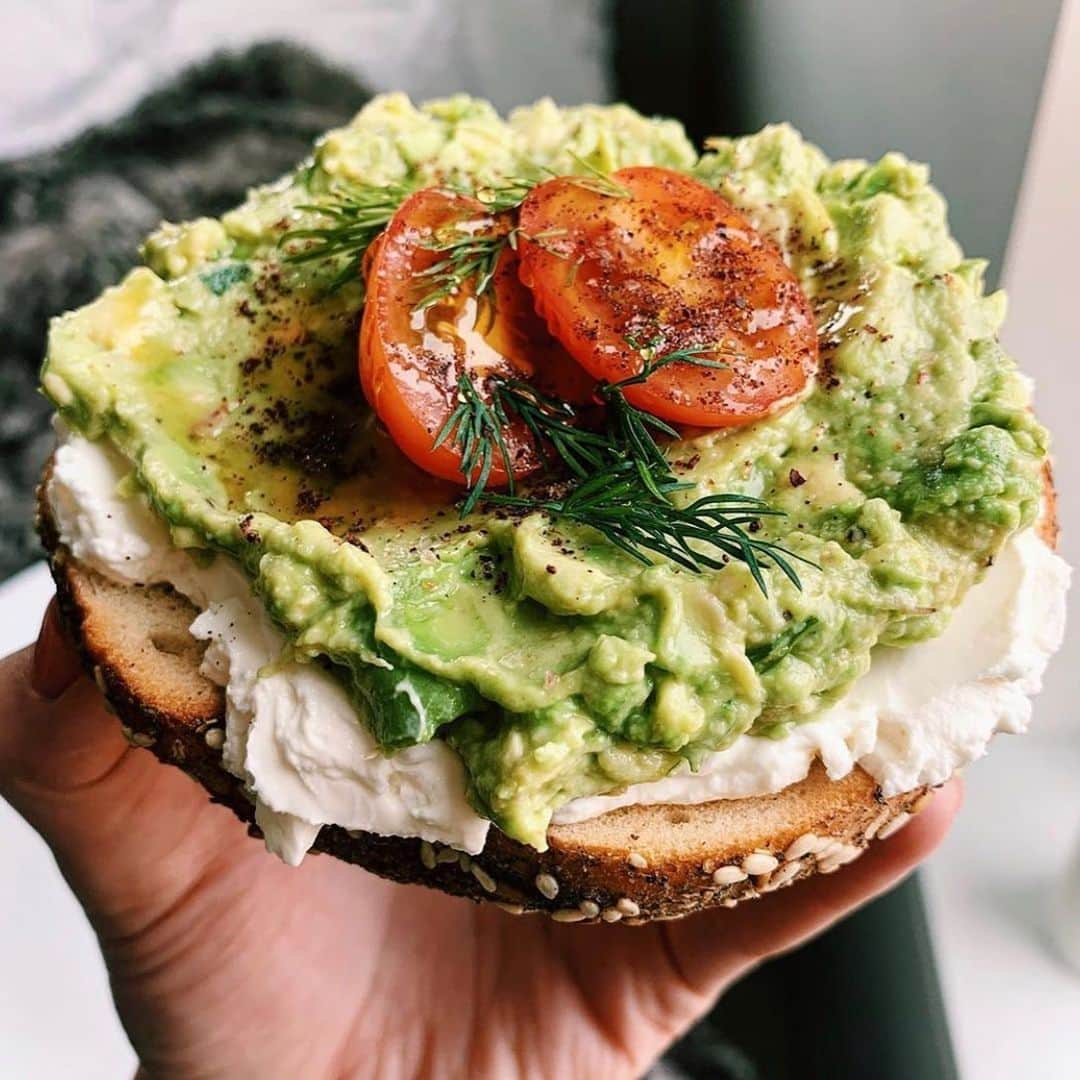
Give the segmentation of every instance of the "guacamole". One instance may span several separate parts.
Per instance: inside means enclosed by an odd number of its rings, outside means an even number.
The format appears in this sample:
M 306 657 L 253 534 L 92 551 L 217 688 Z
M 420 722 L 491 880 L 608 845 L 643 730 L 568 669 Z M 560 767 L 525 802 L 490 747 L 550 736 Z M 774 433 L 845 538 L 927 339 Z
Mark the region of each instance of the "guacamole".
M 96 301 L 53 322 L 41 383 L 68 424 L 90 437 L 109 439 L 132 464 L 131 489 L 147 498 L 192 557 L 237 559 L 298 658 L 325 665 L 348 688 L 363 722 L 387 753 L 431 739 L 446 740 L 465 761 L 473 804 L 511 836 L 542 848 L 551 813 L 569 799 L 661 777 L 746 733 L 778 739 L 839 696 L 868 668 L 874 646 L 902 646 L 936 636 L 1010 535 L 1037 516 L 1046 438 L 1030 413 L 1027 385 L 995 340 L 1005 300 L 983 292 L 981 261 L 963 259 L 924 167 L 891 153 L 876 163 L 828 160 L 787 125 L 742 138 L 713 140 L 699 157 L 675 121 L 645 119 L 624 106 L 560 109 L 545 101 L 501 118 L 484 102 L 461 96 L 415 108 L 400 94 L 376 98 L 347 127 L 324 136 L 308 162 L 219 219 L 164 226 L 146 241 L 143 264 Z M 583 527 L 501 511 L 458 515 L 460 488 L 431 478 L 410 464 L 376 422 L 359 389 L 356 337 L 364 290 L 358 276 L 335 288 L 341 262 L 290 262 L 281 248 L 286 233 L 325 221 L 317 207 L 351 184 L 493 183 L 543 168 L 563 174 L 631 165 L 657 164 L 686 171 L 715 188 L 778 244 L 813 305 L 820 333 L 821 367 L 811 391 L 787 412 L 741 429 L 693 433 L 665 448 L 676 474 L 694 486 L 679 498 L 729 491 L 760 497 L 786 514 L 761 518 L 759 534 L 802 556 L 801 587 L 767 569 L 765 594 L 741 562 L 698 575 L 658 557 L 645 566 Z

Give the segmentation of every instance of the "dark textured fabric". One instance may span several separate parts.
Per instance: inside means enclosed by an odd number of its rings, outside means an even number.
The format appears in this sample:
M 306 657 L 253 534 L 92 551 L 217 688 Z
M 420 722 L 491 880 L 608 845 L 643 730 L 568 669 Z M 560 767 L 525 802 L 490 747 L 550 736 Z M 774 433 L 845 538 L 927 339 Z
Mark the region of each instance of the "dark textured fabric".
M 34 559 L 38 552 L 31 525 L 34 486 L 50 446 L 49 405 L 35 390 L 49 317 L 93 298 L 104 287 L 118 280 L 135 261 L 139 242 L 160 220 L 219 214 L 241 200 L 247 187 L 275 178 L 302 158 L 319 132 L 346 121 L 370 96 L 355 80 L 296 47 L 266 43 L 236 55 L 221 54 L 192 69 L 146 99 L 124 118 L 87 132 L 60 148 L 0 164 L 0 320 L 5 344 L 0 359 L 0 580 Z

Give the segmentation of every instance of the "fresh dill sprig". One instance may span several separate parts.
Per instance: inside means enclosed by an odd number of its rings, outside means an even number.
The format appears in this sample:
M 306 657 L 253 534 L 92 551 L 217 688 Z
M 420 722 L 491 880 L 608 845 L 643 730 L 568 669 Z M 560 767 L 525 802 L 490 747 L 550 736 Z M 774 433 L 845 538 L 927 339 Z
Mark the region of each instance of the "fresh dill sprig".
M 641 371 L 614 383 L 603 383 L 598 388 L 598 393 L 607 405 L 607 424 L 610 441 L 622 455 L 628 457 L 636 464 L 642 482 L 654 497 L 662 498 L 661 482 L 670 478 L 670 466 L 654 436 L 653 431 L 672 438 L 679 438 L 679 432 L 664 420 L 630 403 L 624 392 L 626 387 L 643 384 L 658 371 L 678 361 L 707 369 L 723 369 L 728 366 L 720 361 L 709 359 L 708 354 L 716 351 L 716 346 L 707 344 L 691 346 L 664 353 L 664 337 L 659 334 L 645 344 L 631 334 L 625 340 L 642 358 Z
M 519 239 L 523 237 L 561 258 L 569 257 L 547 242 L 565 230 L 548 230 L 542 233 L 527 235 L 516 225 L 502 231 L 483 233 L 483 220 L 470 221 L 466 218 L 441 231 L 424 246 L 443 256 L 438 262 L 417 274 L 417 278 L 431 280 L 435 287 L 416 304 L 416 310 L 422 310 L 456 295 L 471 282 L 474 296 L 478 298 L 486 294 L 490 288 L 499 258 L 507 247 L 517 249 Z M 470 190 L 466 187 L 451 185 L 446 189 L 456 194 L 476 199 L 492 217 L 517 211 L 535 186 L 559 174 L 547 168 L 538 168 L 532 176 L 512 177 Z M 578 155 L 571 155 L 576 163 L 585 171 L 585 175 L 566 178 L 584 188 L 612 198 L 631 198 L 633 193 Z M 578 263 L 572 263 L 571 274 L 576 273 Z
M 508 420 L 516 417 L 526 426 L 540 454 L 551 464 L 552 453 L 573 479 L 565 495 L 553 499 L 535 496 L 470 490 L 462 513 L 471 512 L 479 502 L 530 512 L 539 511 L 592 528 L 618 548 L 641 562 L 651 562 L 646 552 L 662 555 L 688 570 L 718 569 L 731 560 L 743 562 L 764 594 L 768 592 L 762 568 L 775 567 L 800 589 L 801 584 L 793 563 L 808 561 L 774 542 L 753 535 L 762 517 L 784 515 L 761 500 L 747 495 L 715 493 L 702 496 L 683 506 L 671 497 L 695 486 L 676 477 L 653 432 L 677 438 L 676 428 L 629 403 L 622 388 L 641 383 L 670 363 L 683 362 L 711 368 L 727 367 L 723 362 L 709 358 L 717 346 L 693 346 L 665 353 L 659 337 L 643 346 L 631 339 L 630 345 L 642 354 L 642 370 L 616 383 L 600 383 L 597 396 L 606 404 L 606 424 L 603 432 L 584 427 L 576 407 L 544 394 L 523 381 L 491 376 L 492 413 Z
M 415 184 L 398 183 L 371 185 L 349 183 L 334 187 L 322 201 L 298 206 L 301 211 L 319 214 L 330 220 L 327 224 L 290 229 L 280 238 L 279 247 L 307 241 L 287 252 L 286 261 L 298 265 L 340 257 L 346 260 L 331 282 L 331 290 L 358 277 L 365 252 L 407 197 L 416 189 Z M 437 241 L 434 249 L 446 257 L 420 275 L 437 281 L 436 288 L 420 302 L 423 308 L 455 293 L 465 282 L 473 279 L 484 286 L 476 294 L 487 291 L 499 255 L 506 245 L 516 246 L 518 232 L 516 227 L 501 235 L 479 238 L 459 228 L 460 236 L 453 241 Z M 547 168 L 536 168 L 533 174 L 513 177 L 472 188 L 451 182 L 439 185 L 446 192 L 475 198 L 493 216 L 516 210 L 536 185 L 558 174 Z M 582 158 L 571 155 L 586 174 L 570 178 L 587 189 L 613 197 L 631 197 L 631 192 Z
M 611 175 L 595 166 L 575 153 L 571 152 L 570 156 L 585 171 L 585 175 L 568 177 L 580 186 L 595 193 L 610 197 L 630 199 L 634 196 L 631 190 L 615 181 Z M 551 177 L 557 175 L 547 169 Z
M 492 381 L 493 389 L 507 415 L 516 415 L 527 428 L 539 454 L 550 466 L 552 449 L 558 459 L 575 477 L 582 478 L 593 475 L 610 463 L 612 446 L 609 439 L 602 433 L 580 426 L 578 412 L 572 405 L 544 394 L 527 382 L 496 377 Z
M 412 193 L 413 188 L 405 184 L 391 184 L 386 186 L 345 185 L 335 188 L 322 202 L 298 206 L 298 210 L 319 214 L 330 220 L 327 225 L 290 229 L 280 239 L 279 246 L 308 241 L 301 246 L 292 248 L 286 255 L 286 261 L 295 264 L 318 262 L 339 257 L 347 260 L 329 286 L 335 288 L 359 276 L 363 256 L 374 239 L 386 226 L 405 198 Z
M 510 242 L 508 232 L 486 233 L 468 229 L 469 222 L 461 222 L 437 235 L 423 246 L 444 257 L 414 276 L 417 281 L 429 281 L 433 288 L 417 302 L 414 309 L 420 311 L 457 295 L 471 281 L 473 294 L 478 300 L 486 295 L 491 286 L 500 257 Z
M 416 303 L 413 310 L 421 311 L 458 295 L 469 286 L 475 299 L 488 298 L 500 258 L 507 248 L 517 250 L 519 239 L 526 235 L 516 226 L 504 231 L 483 232 L 484 221 L 464 219 L 450 227 L 442 229 L 422 246 L 444 257 L 413 276 L 418 281 L 429 281 L 434 287 Z M 527 238 L 557 255 L 557 251 L 548 244 L 551 237 L 559 234 L 554 229 Z
M 716 344 L 701 344 L 688 346 L 665 353 L 666 340 L 662 334 L 657 334 L 647 341 L 643 341 L 634 334 L 627 334 L 624 339 L 629 346 L 640 355 L 643 363 L 640 371 L 619 381 L 612 385 L 620 388 L 643 383 L 658 371 L 671 364 L 680 362 L 703 368 L 719 370 L 726 369 L 730 366 L 721 360 L 709 359 L 718 352 L 720 347 Z
M 563 178 L 584 189 L 613 198 L 633 198 L 633 193 L 626 187 L 618 183 L 608 174 L 575 153 L 571 153 L 569 157 L 583 170 L 582 174 L 563 175 L 546 166 L 535 166 L 531 173 L 503 178 L 471 190 L 463 187 L 453 189 L 459 193 L 470 196 L 481 202 L 493 213 L 501 213 L 517 209 L 536 186 L 550 179 Z
M 656 553 L 693 572 L 722 568 L 731 559 L 745 563 L 762 593 L 768 594 L 762 569 L 774 565 L 798 588 L 802 586 L 791 561 L 807 561 L 776 543 L 753 536 L 746 526 L 754 526 L 764 516 L 780 516 L 784 513 L 751 496 L 735 494 L 707 494 L 682 507 L 670 501 L 670 495 L 689 486 L 667 475 L 655 478 L 661 497 L 656 497 L 643 485 L 637 463 L 625 458 L 576 485 L 562 498 L 548 499 L 489 492 L 484 502 L 529 512 L 539 511 L 594 529 L 615 546 L 641 563 L 650 564 L 646 551 Z
M 497 451 L 509 481 L 509 490 L 513 493 L 513 474 L 511 458 L 503 433 L 509 422 L 498 395 L 494 395 L 490 403 L 484 400 L 476 386 L 466 373 L 462 373 L 457 380 L 458 404 L 435 437 L 432 448 L 436 449 L 450 441 L 461 453 L 460 469 L 468 485 L 468 494 L 462 506 L 462 516 L 469 514 L 484 496 Z

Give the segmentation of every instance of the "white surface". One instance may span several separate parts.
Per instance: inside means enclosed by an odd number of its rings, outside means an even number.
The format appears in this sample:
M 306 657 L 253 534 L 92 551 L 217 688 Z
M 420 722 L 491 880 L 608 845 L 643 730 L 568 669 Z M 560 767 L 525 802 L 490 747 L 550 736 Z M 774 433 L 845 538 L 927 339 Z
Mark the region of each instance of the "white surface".
M 1080 604 L 1074 590 L 1065 647 L 1050 669 L 1030 734 L 1021 739 L 1001 739 L 990 756 L 967 773 L 967 806 L 925 876 L 948 1012 L 962 1075 L 973 1080 L 1041 1080 L 1080 1076 L 1080 975 L 1066 967 L 1055 946 L 1051 923 L 1052 894 L 1064 874 L 1071 846 L 1080 841 L 1080 734 L 1076 723 L 1080 638 Z M 1076 341 L 1076 254 L 1080 247 L 1080 206 L 1075 181 L 1080 172 L 1080 129 L 1075 112 L 1080 99 L 1080 1 L 1065 2 L 1004 275 L 1011 300 L 1004 340 L 1037 382 L 1037 411 L 1054 434 L 1063 551 L 1073 565 L 1080 565 L 1080 383 Z

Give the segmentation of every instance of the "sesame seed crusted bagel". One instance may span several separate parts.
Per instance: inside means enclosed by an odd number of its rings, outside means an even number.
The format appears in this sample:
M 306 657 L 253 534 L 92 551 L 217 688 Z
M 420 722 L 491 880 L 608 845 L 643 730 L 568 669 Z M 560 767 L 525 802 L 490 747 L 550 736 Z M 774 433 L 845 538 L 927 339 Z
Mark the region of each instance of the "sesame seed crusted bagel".
M 474 857 L 422 841 L 323 826 L 313 847 L 398 882 L 423 884 L 455 895 L 496 902 L 513 913 L 543 911 L 559 922 L 595 921 L 636 923 L 683 916 L 705 908 L 734 905 L 818 873 L 830 873 L 858 857 L 873 840 L 889 836 L 920 810 L 930 796 L 924 787 L 886 800 L 869 774 L 858 768 L 839 781 L 830 781 L 819 764 L 801 781 L 773 795 L 688 806 L 625 807 L 581 823 L 551 827 L 548 851 L 540 853 L 492 828 L 483 852 Z M 46 501 L 39 499 L 39 526 L 55 582 L 63 621 L 130 742 L 187 773 L 259 835 L 252 804 L 239 781 L 221 767 L 225 700 L 221 689 L 198 673 L 204 645 L 188 632 L 197 610 L 167 587 L 135 587 L 116 584 L 77 562 L 60 544 Z M 1039 535 L 1053 548 L 1057 535 L 1052 482 L 1047 470 L 1045 509 Z

